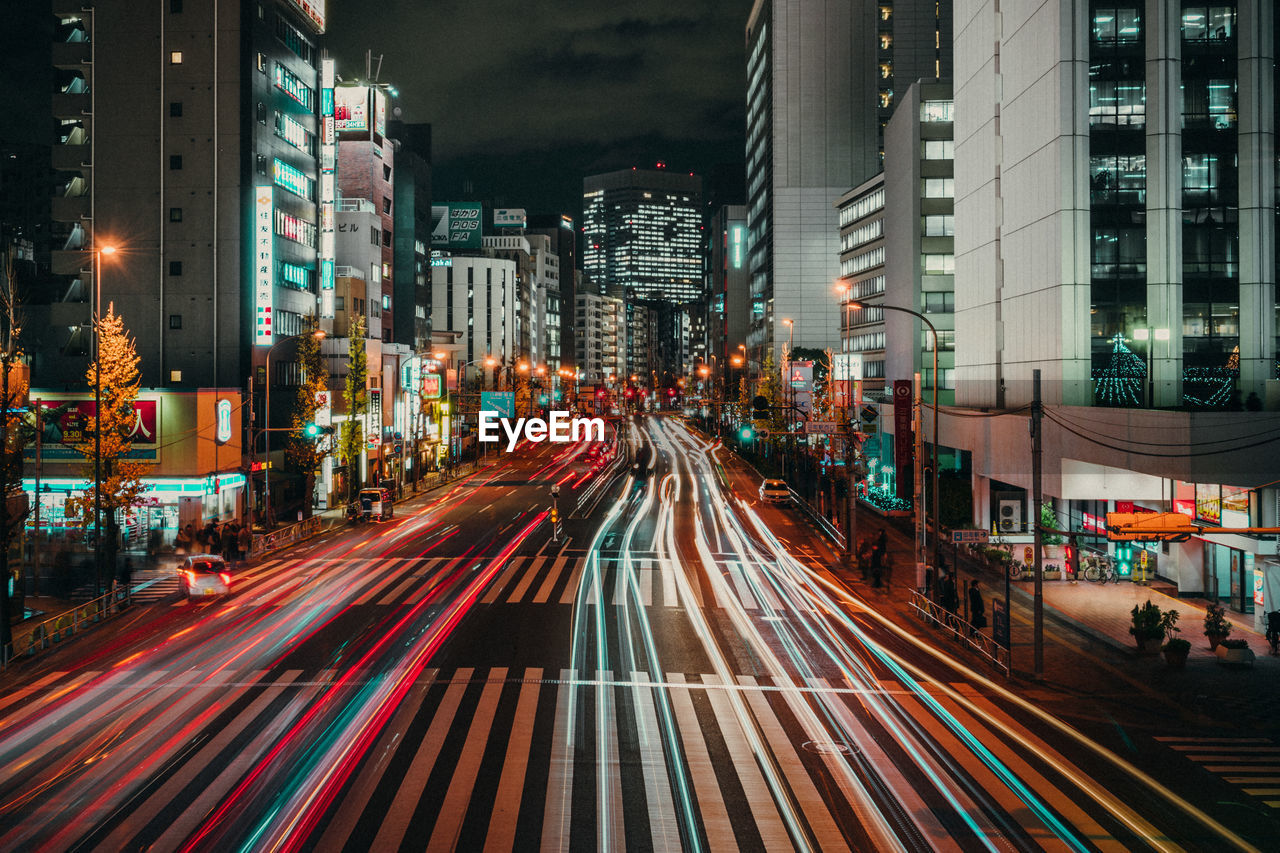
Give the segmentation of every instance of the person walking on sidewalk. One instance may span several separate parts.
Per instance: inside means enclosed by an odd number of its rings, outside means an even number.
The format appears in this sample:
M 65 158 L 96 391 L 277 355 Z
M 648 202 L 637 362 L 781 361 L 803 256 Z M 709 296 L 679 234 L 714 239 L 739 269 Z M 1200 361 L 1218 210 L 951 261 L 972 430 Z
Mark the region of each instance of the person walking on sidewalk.
M 954 616 L 959 604 L 959 598 L 954 575 L 948 574 L 942 576 L 940 583 L 939 603 L 950 618 Z
M 973 578 L 968 589 L 970 620 L 972 633 L 976 633 L 987 626 L 984 601 L 979 586 L 979 579 Z
M 873 589 L 881 586 L 883 563 L 885 556 L 885 550 L 878 544 L 871 547 L 870 562 L 870 568 Z

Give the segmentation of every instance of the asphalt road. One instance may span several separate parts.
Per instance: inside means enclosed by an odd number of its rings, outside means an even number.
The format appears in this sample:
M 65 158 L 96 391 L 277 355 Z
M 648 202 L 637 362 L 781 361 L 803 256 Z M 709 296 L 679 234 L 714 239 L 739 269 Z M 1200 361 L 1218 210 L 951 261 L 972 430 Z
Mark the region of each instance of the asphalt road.
M 226 603 L 159 602 L 10 674 L 0 707 L 0 849 L 207 850 L 266 849 L 700 849 L 1021 850 L 1248 849 L 1216 807 L 1158 781 L 1037 705 L 1010 692 L 971 656 L 946 647 L 828 571 L 836 556 L 792 510 L 760 504 L 755 474 L 672 418 L 627 424 L 622 446 L 648 467 L 612 477 L 580 447 L 528 446 L 453 487 L 401 504 L 392 522 L 345 528 L 243 572 Z M 601 499 L 595 511 L 566 519 L 564 542 L 550 539 L 550 485 L 558 483 L 565 517 L 582 496 Z

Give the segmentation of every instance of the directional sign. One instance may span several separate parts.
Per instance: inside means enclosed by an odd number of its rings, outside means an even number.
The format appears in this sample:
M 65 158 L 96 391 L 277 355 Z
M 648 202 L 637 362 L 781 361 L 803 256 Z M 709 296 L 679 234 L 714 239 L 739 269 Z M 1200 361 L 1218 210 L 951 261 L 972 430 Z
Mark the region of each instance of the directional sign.
M 952 531 L 952 540 L 954 544 L 981 543 L 985 543 L 989 542 L 989 532 L 984 529 L 961 529 Z
M 836 434 L 838 431 L 838 423 L 829 421 L 809 421 L 804 424 L 804 432 L 807 434 Z
M 515 396 L 513 392 L 482 392 L 480 410 L 496 412 L 500 418 L 515 418 Z

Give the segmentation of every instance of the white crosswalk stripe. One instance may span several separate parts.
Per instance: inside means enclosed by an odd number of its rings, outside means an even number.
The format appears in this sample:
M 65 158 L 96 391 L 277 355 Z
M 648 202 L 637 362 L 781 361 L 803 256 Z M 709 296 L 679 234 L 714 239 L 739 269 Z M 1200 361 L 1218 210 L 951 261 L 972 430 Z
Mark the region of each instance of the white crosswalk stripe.
M 1280 746 L 1272 739 L 1260 737 L 1199 737 L 1159 736 L 1154 739 L 1232 784 L 1240 786 L 1245 793 L 1260 798 L 1264 804 L 1272 808 L 1280 809 Z

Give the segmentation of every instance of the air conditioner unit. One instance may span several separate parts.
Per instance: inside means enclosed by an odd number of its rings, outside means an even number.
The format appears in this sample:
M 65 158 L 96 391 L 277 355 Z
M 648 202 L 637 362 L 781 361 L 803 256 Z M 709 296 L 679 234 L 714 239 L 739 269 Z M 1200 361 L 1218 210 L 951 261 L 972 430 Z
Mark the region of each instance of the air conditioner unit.
M 1022 531 L 1022 502 L 1018 500 L 1000 500 L 998 512 L 998 528 L 1001 533 L 1013 533 Z

